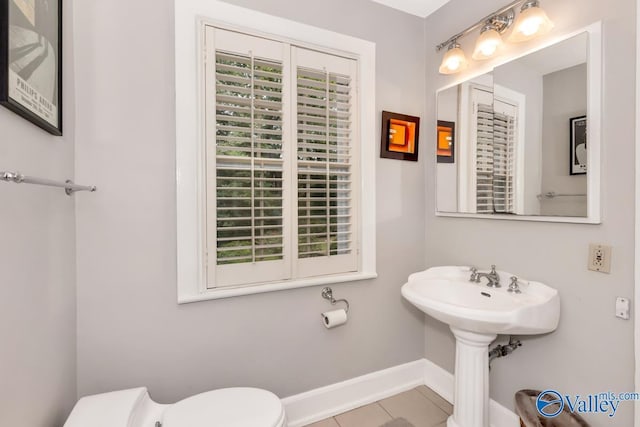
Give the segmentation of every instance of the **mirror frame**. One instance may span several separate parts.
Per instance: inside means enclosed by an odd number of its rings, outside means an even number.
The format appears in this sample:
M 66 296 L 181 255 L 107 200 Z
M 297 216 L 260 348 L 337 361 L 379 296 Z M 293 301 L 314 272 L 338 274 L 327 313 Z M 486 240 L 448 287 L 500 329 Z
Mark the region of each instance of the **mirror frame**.
M 603 82 L 602 43 L 602 21 L 593 24 L 548 40 L 537 46 L 519 53 L 517 55 L 500 58 L 489 67 L 483 67 L 474 73 L 470 73 L 450 84 L 436 91 L 436 122 L 437 120 L 437 100 L 439 93 L 450 88 L 492 71 L 500 66 L 569 39 L 583 33 L 588 33 L 587 55 L 588 59 L 587 84 L 587 115 L 589 119 L 588 135 L 589 147 L 587 155 L 589 168 L 587 176 L 587 217 L 512 215 L 497 214 L 493 215 L 467 213 L 445 212 L 437 211 L 437 161 L 434 162 L 434 175 L 436 184 L 434 193 L 435 213 L 437 217 L 475 218 L 484 219 L 569 223 L 596 224 L 601 224 L 601 185 L 602 163 L 601 150 L 602 128 L 602 86 Z

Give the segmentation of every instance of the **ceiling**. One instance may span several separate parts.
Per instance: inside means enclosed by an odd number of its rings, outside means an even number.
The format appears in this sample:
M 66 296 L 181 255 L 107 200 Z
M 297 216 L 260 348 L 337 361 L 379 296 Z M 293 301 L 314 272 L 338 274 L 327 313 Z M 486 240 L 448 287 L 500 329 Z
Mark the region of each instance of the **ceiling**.
M 450 0 L 371 0 L 373 1 L 401 11 L 421 17 L 426 17 L 434 12 Z

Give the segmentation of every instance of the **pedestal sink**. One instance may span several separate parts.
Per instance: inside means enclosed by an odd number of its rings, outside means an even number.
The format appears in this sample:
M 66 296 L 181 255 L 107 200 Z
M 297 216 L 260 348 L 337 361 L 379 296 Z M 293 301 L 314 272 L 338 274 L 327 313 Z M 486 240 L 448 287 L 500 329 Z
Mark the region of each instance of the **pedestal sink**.
M 520 293 L 508 292 L 508 285 L 513 274 L 498 271 L 502 288 L 489 288 L 484 277 L 480 283 L 470 282 L 471 267 L 449 266 L 432 268 L 412 275 L 402 289 L 402 295 L 414 305 L 430 316 L 448 324 L 456 339 L 454 412 L 447 422 L 447 427 L 489 427 L 489 387 L 488 346 L 499 334 L 526 335 L 547 333 L 556 329 L 559 321 L 560 303 L 557 290 L 538 282 L 518 279 Z

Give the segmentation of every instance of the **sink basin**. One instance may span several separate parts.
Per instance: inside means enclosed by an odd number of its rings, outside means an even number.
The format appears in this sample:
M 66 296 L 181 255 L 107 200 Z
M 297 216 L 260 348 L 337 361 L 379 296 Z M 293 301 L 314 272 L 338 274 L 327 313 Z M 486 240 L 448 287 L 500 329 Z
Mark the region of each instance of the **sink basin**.
M 447 427 L 490 427 L 489 410 L 489 384 L 488 347 L 496 338 L 498 334 L 526 335 L 547 333 L 557 329 L 560 312 L 560 302 L 557 290 L 538 282 L 519 279 L 520 293 L 509 293 L 508 288 L 513 274 L 497 271 L 502 288 L 491 288 L 487 286 L 487 278 L 483 277 L 480 283 L 470 282 L 471 267 L 447 266 L 432 268 L 409 276 L 408 282 L 402 286 L 402 295 L 414 305 L 430 316 L 448 324 L 456 339 L 455 381 L 454 388 L 454 411 L 447 421 Z
M 470 282 L 470 267 L 451 266 L 449 267 L 436 267 L 410 275 L 408 281 L 402 288 L 402 295 L 414 305 L 432 317 L 457 328 L 472 332 L 482 333 L 523 335 L 548 333 L 556 329 L 559 321 L 560 303 L 557 290 L 538 282 L 519 279 L 521 294 L 507 292 L 512 274 L 498 271 L 502 288 L 490 288 L 486 286 L 487 280 L 483 277 L 480 283 Z

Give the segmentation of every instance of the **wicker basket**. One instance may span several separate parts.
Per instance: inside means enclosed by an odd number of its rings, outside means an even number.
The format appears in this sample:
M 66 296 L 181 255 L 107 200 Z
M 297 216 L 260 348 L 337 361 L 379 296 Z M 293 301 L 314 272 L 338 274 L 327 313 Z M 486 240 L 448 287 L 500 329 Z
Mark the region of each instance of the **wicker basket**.
M 561 413 L 556 417 L 552 418 L 546 418 L 538 413 L 536 406 L 536 400 L 541 391 L 535 390 L 519 390 L 515 395 L 516 411 L 520 419 L 520 423 L 521 427 L 591 427 L 583 418 L 576 414 L 572 413 L 565 407 Z

